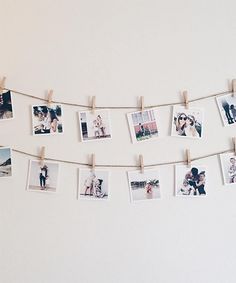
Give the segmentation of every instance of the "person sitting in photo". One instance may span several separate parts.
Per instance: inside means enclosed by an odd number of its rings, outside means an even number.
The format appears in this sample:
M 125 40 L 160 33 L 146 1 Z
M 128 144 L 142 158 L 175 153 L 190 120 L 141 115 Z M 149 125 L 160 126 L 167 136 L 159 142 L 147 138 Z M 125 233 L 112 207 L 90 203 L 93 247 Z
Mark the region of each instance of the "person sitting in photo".
M 205 188 L 204 190 L 205 184 L 205 171 L 203 171 L 199 173 L 197 182 L 195 183 L 194 187 L 196 191 L 196 193 L 197 191 L 199 195 L 206 195 Z
M 191 137 L 199 137 L 199 134 L 196 128 L 196 121 L 194 117 L 195 116 L 189 115 L 188 114 L 184 128 L 184 132 L 186 136 Z
M 233 117 L 235 123 L 236 121 L 236 110 L 234 105 L 232 104 L 230 107 L 231 113 Z
M 12 118 L 12 111 L 11 96 L 10 91 L 8 91 L 6 92 L 1 94 L 0 97 L 0 119 L 7 119 Z
M 180 113 L 180 114 L 176 116 L 178 117 L 174 119 L 176 134 L 180 135 L 181 136 L 185 136 L 185 126 L 187 118 L 186 114 L 184 113 Z
M 189 184 L 187 180 L 185 179 L 183 182 L 183 184 L 178 193 L 184 195 L 190 195 L 192 190 L 192 188 Z
M 149 183 L 147 183 L 145 187 L 147 195 L 148 194 L 152 194 L 153 190 L 153 186 Z
M 228 172 L 230 179 L 230 183 L 235 183 L 236 179 L 236 159 L 233 157 L 231 157 L 230 160 L 230 164 L 231 164 L 229 168 Z

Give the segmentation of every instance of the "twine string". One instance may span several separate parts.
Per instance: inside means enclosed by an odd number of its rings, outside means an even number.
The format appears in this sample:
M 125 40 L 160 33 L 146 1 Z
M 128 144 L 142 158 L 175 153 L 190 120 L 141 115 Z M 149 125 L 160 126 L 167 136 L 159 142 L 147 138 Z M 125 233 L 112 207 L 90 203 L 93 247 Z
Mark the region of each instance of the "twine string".
M 140 168 L 140 165 L 123 164 L 97 164 L 96 162 L 96 167 L 105 168 Z M 208 154 L 193 158 L 191 158 L 191 162 L 192 162 L 208 158 L 222 154 L 227 153 L 234 152 L 234 149 L 227 149 L 225 150 Z M 149 168 L 162 166 L 166 165 L 185 164 L 187 160 L 178 160 L 176 161 L 170 161 L 157 163 L 151 164 L 145 164 L 144 168 Z M 45 160 L 69 164 L 77 165 L 82 166 L 91 167 L 91 164 L 87 163 L 80 162 L 67 160 L 57 159 L 53 158 L 45 157 Z M 13 149 L 11 150 L 17 153 L 32 157 L 40 160 L 40 156 L 17 149 Z M 1 145 L 0 147 L 5 147 Z
M 208 95 L 206 96 L 193 99 L 189 99 L 189 103 L 190 103 L 215 97 L 221 96 L 232 93 L 232 89 L 231 91 L 225 91 L 213 94 Z M 10 91 L 13 93 L 17 94 L 34 99 L 40 100 L 45 102 L 49 101 L 45 98 L 40 97 L 22 92 L 12 89 L 8 88 L 4 88 L 4 90 Z M 56 103 L 58 104 L 70 106 L 79 107 L 87 109 L 92 109 L 92 106 L 90 105 L 81 104 L 62 101 L 60 101 L 52 100 L 52 103 Z M 140 109 L 140 106 L 97 106 L 96 104 L 96 109 Z M 144 108 L 146 109 L 163 107 L 179 105 L 184 105 L 184 102 L 174 102 L 170 103 L 164 103 L 162 104 L 145 106 Z

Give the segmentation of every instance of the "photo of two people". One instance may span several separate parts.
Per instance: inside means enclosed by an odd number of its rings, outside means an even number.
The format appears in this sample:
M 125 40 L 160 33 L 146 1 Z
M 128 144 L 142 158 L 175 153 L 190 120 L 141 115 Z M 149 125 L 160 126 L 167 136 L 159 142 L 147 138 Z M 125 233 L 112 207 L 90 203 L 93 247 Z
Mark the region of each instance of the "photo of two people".
M 175 169 L 176 179 L 176 195 L 179 196 L 206 196 L 206 168 L 203 166 L 196 166 L 189 168 L 185 165 L 176 165 Z
M 173 111 L 172 126 L 171 135 L 174 136 L 193 138 L 201 138 L 202 136 L 202 129 L 203 113 L 202 109 L 192 107 L 188 109 L 182 106 L 175 106 L 173 107 Z
M 80 198 L 90 200 L 95 199 L 100 200 L 104 200 L 108 199 L 109 195 L 108 189 L 109 183 L 109 171 L 100 170 L 98 169 L 94 170 L 88 169 L 80 169 L 79 172 L 79 187 L 78 189 Z
M 236 96 L 232 96 L 232 94 L 226 94 L 228 95 L 221 96 L 216 98 L 218 106 L 221 116 L 224 126 L 226 126 L 234 124 L 236 125 Z

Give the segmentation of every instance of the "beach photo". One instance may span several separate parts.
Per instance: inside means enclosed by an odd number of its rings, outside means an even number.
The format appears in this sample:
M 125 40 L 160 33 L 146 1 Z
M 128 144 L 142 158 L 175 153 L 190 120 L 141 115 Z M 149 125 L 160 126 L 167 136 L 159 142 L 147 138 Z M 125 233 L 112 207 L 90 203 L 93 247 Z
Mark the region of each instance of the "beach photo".
M 134 171 L 130 171 L 126 174 L 128 174 L 128 179 L 130 191 L 130 196 L 131 202 L 142 201 L 149 200 L 160 199 L 161 195 L 160 191 L 160 187 L 159 172 L 157 169 L 147 169 L 142 173 L 138 170 Z
M 47 135 L 62 134 L 64 130 L 64 127 L 62 119 L 63 114 L 62 113 L 62 106 L 59 104 L 51 104 L 50 107 L 47 105 L 33 105 L 32 108 L 32 121 L 33 135 Z
M 128 113 L 127 116 L 130 132 L 132 142 L 135 143 L 146 140 L 148 140 L 156 138 L 159 136 L 159 131 L 157 121 L 157 114 L 155 110 L 151 109 L 152 110 L 147 110 L 134 112 L 132 113 Z
M 27 188 L 28 191 L 45 192 L 50 192 L 55 193 L 57 190 L 59 175 L 59 163 L 53 162 L 44 162 L 44 164 L 40 164 L 40 160 L 30 160 L 29 163 L 28 179 Z
M 107 200 L 109 197 L 109 171 L 102 170 L 98 169 L 93 170 L 89 169 L 79 169 L 79 179 L 78 186 L 79 197 L 80 199 L 95 200 Z
M 226 153 L 220 155 L 221 166 L 224 183 L 224 185 L 236 185 L 236 155 L 233 153 Z
M 236 96 L 232 96 L 232 94 L 227 94 L 227 95 L 216 97 L 216 99 L 219 110 L 224 126 L 227 126 L 235 124 L 236 126 Z
M 171 129 L 171 136 L 179 137 L 196 138 L 194 139 L 200 138 L 202 137 L 203 115 L 203 110 L 199 108 L 190 107 L 189 109 L 185 109 L 187 108 L 183 106 L 173 106 L 172 124 Z
M 198 196 L 205 196 L 207 195 L 206 188 L 206 170 L 205 166 L 193 166 L 189 168 L 185 165 L 176 165 L 175 168 L 175 195 L 178 196 L 182 196 L 186 197 L 193 196 L 193 197 Z
M 108 110 L 98 110 L 94 111 L 88 111 L 80 112 L 78 113 L 80 126 L 81 140 L 84 141 L 95 141 L 102 140 L 111 139 L 112 136 L 111 131 L 110 115 Z
M 1 147 L 0 150 L 0 178 L 5 177 L 11 177 L 12 175 L 12 153 L 10 148 L 6 147 Z
M 0 94 L 0 121 L 3 120 L 8 120 L 13 118 L 13 109 L 12 96 L 10 91 L 7 91 Z

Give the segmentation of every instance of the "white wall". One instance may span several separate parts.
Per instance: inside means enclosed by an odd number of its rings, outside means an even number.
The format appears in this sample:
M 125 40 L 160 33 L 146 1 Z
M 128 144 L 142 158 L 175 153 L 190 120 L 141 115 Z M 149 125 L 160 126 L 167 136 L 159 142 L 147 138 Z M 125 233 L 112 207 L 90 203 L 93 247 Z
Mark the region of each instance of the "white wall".
M 76 201 L 77 166 L 61 163 L 60 194 L 36 194 L 25 191 L 28 163 L 28 157 L 14 152 L 14 179 L 0 179 L 0 281 L 6 283 L 62 283 L 66 282 L 97 283 L 133 283 L 172 282 L 184 283 L 235 282 L 236 238 L 235 222 L 236 216 L 236 188 L 223 187 L 218 157 L 209 158 L 197 163 L 208 166 L 208 197 L 204 199 L 185 199 L 173 197 L 174 187 L 174 171 L 172 166 L 161 167 L 162 187 L 162 201 L 131 205 L 129 201 L 129 190 L 125 169 L 111 169 L 111 198 L 109 202 Z M 47 89 L 53 88 L 56 100 L 87 104 L 88 96 L 96 95 L 98 105 L 136 105 L 138 96 L 145 95 L 145 104 L 156 104 L 180 101 L 180 90 L 188 89 L 191 99 L 228 89 L 228 80 L 236 77 L 236 19 L 235 14 L 236 4 L 235 0 L 181 0 L 177 1 L 143 0 L 83 0 L 57 1 L 1 0 L 1 34 L 0 75 L 7 75 L 7 87 L 43 97 Z M 131 144 L 125 115 L 126 111 L 115 111 L 111 112 L 113 140 L 102 143 L 80 143 L 76 107 L 64 107 L 65 134 L 61 136 L 37 137 L 31 135 L 30 105 L 40 102 L 15 94 L 15 121 L 0 122 L 1 144 L 36 154 L 42 145 L 46 145 L 46 154 L 52 158 L 87 162 L 89 153 L 96 152 L 96 162 L 103 163 L 135 164 L 138 153 L 143 153 L 145 164 L 183 159 L 183 150 L 190 146 L 193 157 L 223 150 L 231 147 L 231 137 L 235 135 L 235 127 L 223 128 L 214 98 L 192 104 L 206 108 L 204 139 L 197 141 L 179 139 L 168 137 L 171 113 L 169 107 L 159 109 L 162 127 L 162 139 L 147 143 Z

